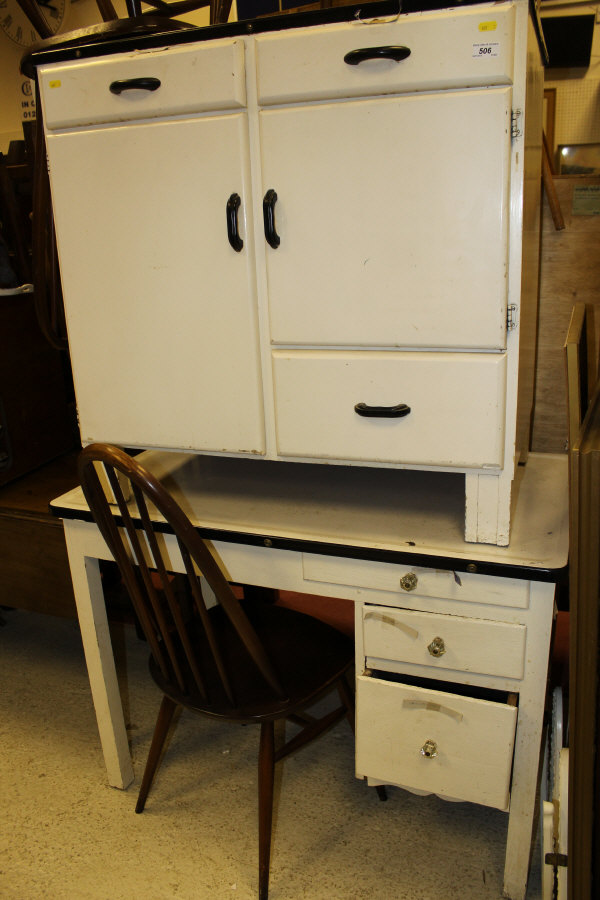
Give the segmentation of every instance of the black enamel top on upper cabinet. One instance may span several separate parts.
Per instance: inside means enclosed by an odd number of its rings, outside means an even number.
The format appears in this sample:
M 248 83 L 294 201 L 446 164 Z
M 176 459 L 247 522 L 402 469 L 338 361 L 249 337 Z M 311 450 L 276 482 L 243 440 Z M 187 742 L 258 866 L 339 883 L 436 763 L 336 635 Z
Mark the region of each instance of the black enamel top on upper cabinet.
M 447 0 L 376 0 L 365 4 L 351 3 L 345 6 L 283 14 L 202 27 L 187 25 L 179 21 L 152 16 L 146 16 L 135 19 L 119 19 L 53 37 L 32 46 L 21 60 L 22 73 L 35 78 L 36 66 L 78 58 L 87 58 L 134 50 L 201 41 L 253 33 L 259 33 L 374 17 L 462 7 L 476 4 L 483 0 L 458 0 L 454 3 Z

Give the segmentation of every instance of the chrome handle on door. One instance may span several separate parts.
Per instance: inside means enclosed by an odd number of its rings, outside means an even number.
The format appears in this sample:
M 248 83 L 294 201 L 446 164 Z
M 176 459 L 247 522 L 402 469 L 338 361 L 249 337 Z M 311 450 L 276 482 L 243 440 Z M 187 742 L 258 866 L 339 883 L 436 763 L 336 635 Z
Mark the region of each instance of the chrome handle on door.
M 420 751 L 421 755 L 427 758 L 435 758 L 437 755 L 437 744 L 431 740 L 427 740 L 422 747 Z
M 418 576 L 414 573 L 410 572 L 401 577 L 400 582 L 400 587 L 404 590 L 408 592 L 413 591 L 417 587 L 418 581 Z
M 442 656 L 446 651 L 444 640 L 440 637 L 435 637 L 428 646 L 428 650 L 431 656 L 438 658 Z
M 7 297 L 33 293 L 34 289 L 33 285 L 29 283 L 27 283 L 14 287 L 4 288 L 0 288 L 0 297 Z

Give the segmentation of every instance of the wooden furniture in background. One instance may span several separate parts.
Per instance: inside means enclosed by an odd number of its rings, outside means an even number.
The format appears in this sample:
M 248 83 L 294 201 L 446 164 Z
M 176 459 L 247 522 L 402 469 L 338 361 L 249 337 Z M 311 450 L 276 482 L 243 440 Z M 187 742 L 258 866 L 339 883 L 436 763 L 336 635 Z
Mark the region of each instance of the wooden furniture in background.
M 7 155 L 0 153 L 0 225 L 2 237 L 8 249 L 12 267 L 19 283 L 23 284 L 31 282 L 31 233 L 32 187 L 33 131 L 34 123 L 24 123 L 24 141 L 11 141 Z
M 570 324 L 565 343 L 565 357 L 567 377 L 568 446 L 572 448 L 579 435 L 580 429 L 596 384 L 598 376 L 594 306 L 576 302 L 573 308 Z
M 0 284 L 0 486 L 15 479 L 79 445 L 68 359 L 49 343 L 38 316 L 38 293 L 32 285 L 32 237 L 31 220 L 34 173 L 32 131 L 27 127 L 24 141 L 12 141 L 7 156 L 0 154 L 0 226 L 7 253 L 5 282 Z
M 543 129 L 549 154 L 550 164 L 550 169 L 554 174 L 555 168 L 554 160 L 555 146 L 556 103 L 556 88 L 544 88 L 544 95 L 543 122 Z
M 59 351 L 50 346 L 41 332 L 36 315 L 34 295 L 16 290 L 0 293 L 0 485 L 13 480 L 75 447 L 78 443 L 73 408 L 69 401 L 64 367 Z
M 49 511 L 49 503 L 58 491 L 68 490 L 77 484 L 76 455 L 70 454 L 57 459 L 34 472 L 0 488 L 0 605 L 63 616 L 74 617 L 76 612 L 63 529 Z
M 548 202 L 556 230 L 564 230 L 565 224 L 554 180 L 554 169 L 547 139 L 545 133 L 543 135 L 542 158 L 542 177 L 544 189 Z
M 568 883 L 568 896 L 574 900 L 597 897 L 600 884 L 600 757 L 598 750 L 600 735 L 600 649 L 599 626 L 600 564 L 600 391 L 597 387 L 581 430 L 570 454 L 571 506 L 570 605 L 569 750 Z
M 565 230 L 556 231 L 547 197 L 543 202 L 538 348 L 536 374 L 536 397 L 531 448 L 535 452 L 564 452 L 567 444 L 567 393 L 564 366 L 564 344 L 574 303 L 581 302 L 595 306 L 596 330 L 600 322 L 600 229 L 600 216 L 584 215 L 573 215 L 573 191 L 577 186 L 600 185 L 600 177 L 563 176 L 553 179 L 565 221 Z M 596 334 L 595 347 L 599 343 Z

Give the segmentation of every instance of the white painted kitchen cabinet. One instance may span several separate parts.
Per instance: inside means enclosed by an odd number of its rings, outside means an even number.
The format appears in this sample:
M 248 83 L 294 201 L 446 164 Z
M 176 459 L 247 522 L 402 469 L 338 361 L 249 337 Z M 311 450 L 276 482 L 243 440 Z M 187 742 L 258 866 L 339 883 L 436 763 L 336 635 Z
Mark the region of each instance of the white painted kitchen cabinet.
M 60 180 L 53 197 L 81 434 L 84 442 L 99 439 L 133 447 L 148 445 L 231 452 L 265 453 L 254 270 L 249 252 L 234 251 L 228 239 L 226 208 L 230 197 L 237 194 L 242 209 L 251 205 L 247 113 L 240 109 L 244 99 L 243 45 L 232 41 L 209 51 L 211 65 L 219 61 L 219 51 L 237 75 L 216 97 L 188 89 L 187 105 L 211 113 L 164 120 L 160 104 L 152 117 L 135 118 L 128 108 L 128 122 L 121 122 L 113 103 L 121 98 L 108 89 L 130 70 L 120 57 L 77 66 L 48 81 L 50 97 L 58 96 L 57 120 L 92 118 L 90 127 L 54 130 L 47 140 L 51 171 Z M 189 50 L 175 58 L 170 75 L 184 83 L 198 80 Z M 95 88 L 96 81 L 109 97 L 108 109 L 101 107 L 103 92 Z M 93 85 L 83 92 L 80 82 L 90 78 Z M 171 102 L 183 105 L 177 91 Z M 145 100 L 148 92 L 133 90 Z M 136 96 L 125 101 L 136 106 Z
M 535 321 L 536 230 L 539 223 L 542 70 L 536 33 L 525 0 L 370 18 L 337 10 L 338 21 L 281 19 L 186 31 L 106 45 L 36 54 L 82 440 L 345 465 L 401 466 L 453 472 L 465 482 L 466 540 L 504 544 L 509 541 L 511 486 L 531 410 L 533 344 L 526 323 Z

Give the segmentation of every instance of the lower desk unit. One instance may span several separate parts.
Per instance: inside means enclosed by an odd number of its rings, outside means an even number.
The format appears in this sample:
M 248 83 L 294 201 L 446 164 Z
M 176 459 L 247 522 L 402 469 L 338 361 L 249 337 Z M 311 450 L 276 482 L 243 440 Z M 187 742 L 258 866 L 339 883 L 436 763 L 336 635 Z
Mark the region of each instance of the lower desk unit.
M 524 900 L 529 864 L 554 604 L 555 585 L 539 581 L 358 561 L 351 565 L 355 585 L 365 585 L 356 604 L 357 741 L 356 772 L 371 784 L 396 785 L 416 792 L 491 806 L 509 812 L 504 888 L 507 898 Z

